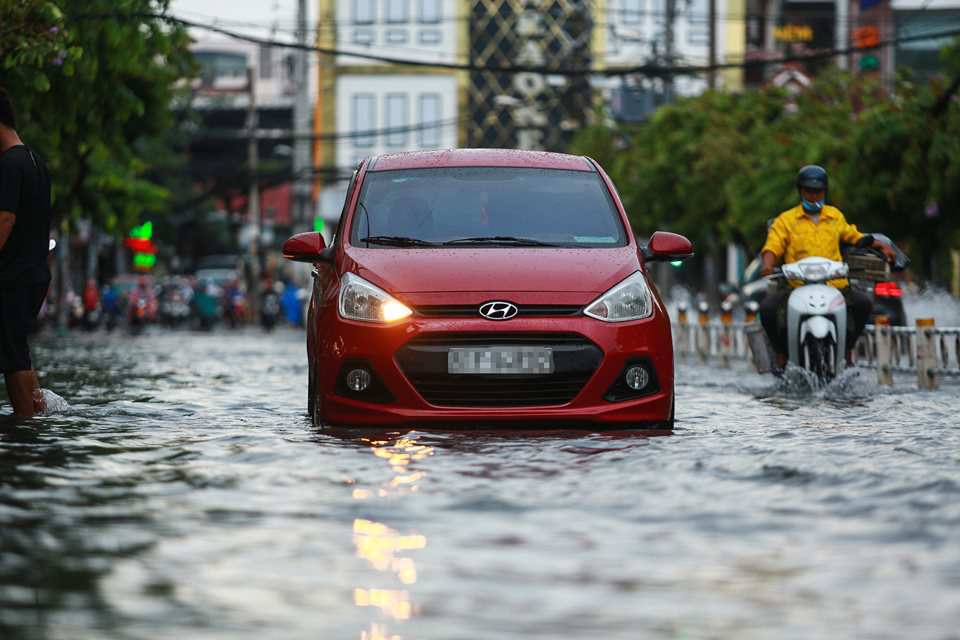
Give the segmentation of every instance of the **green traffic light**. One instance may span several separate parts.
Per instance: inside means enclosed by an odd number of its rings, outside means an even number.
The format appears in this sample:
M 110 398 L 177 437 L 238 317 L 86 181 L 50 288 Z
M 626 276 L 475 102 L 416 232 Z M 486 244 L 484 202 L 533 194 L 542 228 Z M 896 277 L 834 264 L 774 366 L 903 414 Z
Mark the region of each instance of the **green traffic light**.
M 671 267 L 672 266 L 677 267 L 681 266 L 682 262 L 683 261 L 674 261 L 670 262 Z

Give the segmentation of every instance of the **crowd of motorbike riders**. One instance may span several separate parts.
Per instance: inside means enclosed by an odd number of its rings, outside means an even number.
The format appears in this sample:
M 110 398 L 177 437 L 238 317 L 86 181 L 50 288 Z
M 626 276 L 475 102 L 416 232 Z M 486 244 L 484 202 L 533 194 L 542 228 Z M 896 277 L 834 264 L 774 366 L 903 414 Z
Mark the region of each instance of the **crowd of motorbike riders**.
M 219 283 L 212 278 L 199 278 L 192 276 L 167 276 L 156 278 L 144 274 L 131 279 L 115 279 L 102 285 L 90 278 L 79 294 L 71 290 L 65 295 L 68 327 L 91 331 L 100 330 L 112 331 L 119 329 L 136 333 L 151 325 L 174 329 L 212 330 L 219 327 L 235 329 L 250 325 L 259 325 L 268 332 L 279 325 L 303 326 L 307 291 L 293 282 L 266 277 L 259 284 L 253 298 L 239 278 Z M 48 298 L 40 314 L 40 321 L 56 322 L 57 314 L 53 298 Z

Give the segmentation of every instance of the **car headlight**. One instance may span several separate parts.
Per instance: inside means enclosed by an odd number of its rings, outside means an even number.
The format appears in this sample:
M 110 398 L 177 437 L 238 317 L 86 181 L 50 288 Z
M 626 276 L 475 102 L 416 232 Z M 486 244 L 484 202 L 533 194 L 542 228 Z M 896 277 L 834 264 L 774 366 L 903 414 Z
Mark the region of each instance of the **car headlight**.
M 628 277 L 602 295 L 585 308 L 584 313 L 590 317 L 609 322 L 621 322 L 649 317 L 653 312 L 653 297 L 644 275 L 638 271 Z
M 342 318 L 367 322 L 388 323 L 405 318 L 412 315 L 413 311 L 386 292 L 360 277 L 351 273 L 347 273 L 342 276 L 339 297 L 339 312 Z

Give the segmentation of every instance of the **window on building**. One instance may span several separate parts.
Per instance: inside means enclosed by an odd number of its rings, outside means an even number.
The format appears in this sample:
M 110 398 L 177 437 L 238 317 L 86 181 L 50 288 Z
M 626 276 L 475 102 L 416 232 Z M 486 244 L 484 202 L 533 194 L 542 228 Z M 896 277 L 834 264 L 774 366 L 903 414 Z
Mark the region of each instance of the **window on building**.
M 914 72 L 916 81 L 924 81 L 945 70 L 944 60 L 941 55 L 941 48 L 950 42 L 950 37 L 939 37 L 898 43 L 895 49 L 895 67 L 905 66 Z M 952 9 L 941 11 L 894 11 L 895 34 L 897 38 L 911 37 L 942 33 L 949 30 L 960 28 L 960 11 Z
M 372 43 L 374 39 L 374 35 L 372 31 L 364 29 L 365 30 L 355 30 L 353 33 L 353 43 L 360 45 L 368 45 Z
M 688 19 L 691 24 L 703 25 L 708 23 L 709 13 L 709 0 L 688 0 L 687 11 Z
M 242 54 L 237 54 L 211 51 L 194 53 L 194 56 L 201 68 L 203 77 L 216 78 L 231 77 L 229 78 L 241 78 L 246 76 L 247 64 L 247 58 Z
M 422 23 L 429 23 L 433 24 L 441 22 L 441 0 L 419 0 L 419 21 Z
M 374 22 L 375 16 L 375 0 L 352 0 L 353 20 L 354 24 L 370 24 Z
M 439 126 L 436 126 L 441 117 L 441 98 L 440 94 L 434 94 L 421 94 L 419 100 L 419 121 L 422 128 L 420 130 L 420 147 L 427 149 L 436 148 L 440 146 L 440 137 L 441 130 Z
M 687 39 L 689 44 L 694 45 L 709 45 L 709 31 L 699 28 L 691 28 L 688 32 Z
M 389 23 L 403 23 L 408 21 L 408 0 L 386 0 L 386 21 Z
M 388 44 L 402 44 L 407 42 L 408 35 L 406 30 L 400 29 L 389 29 L 386 34 L 386 40 Z
M 374 96 L 371 94 L 355 94 L 352 99 L 352 131 L 356 134 L 362 132 L 369 132 L 375 129 L 375 115 Z M 355 135 L 353 142 L 355 147 L 369 147 L 373 145 L 373 137 L 370 133 L 365 135 Z
M 407 96 L 404 94 L 388 94 L 386 98 L 386 128 L 391 131 L 386 135 L 386 142 L 388 147 L 401 147 L 406 145 L 408 136 L 405 128 L 408 127 L 407 104 Z
M 434 29 L 420 31 L 419 38 L 420 44 L 429 45 L 435 45 L 441 43 L 441 31 Z
M 620 18 L 624 24 L 636 24 L 642 22 L 644 0 L 623 0 L 622 6 L 622 10 Z

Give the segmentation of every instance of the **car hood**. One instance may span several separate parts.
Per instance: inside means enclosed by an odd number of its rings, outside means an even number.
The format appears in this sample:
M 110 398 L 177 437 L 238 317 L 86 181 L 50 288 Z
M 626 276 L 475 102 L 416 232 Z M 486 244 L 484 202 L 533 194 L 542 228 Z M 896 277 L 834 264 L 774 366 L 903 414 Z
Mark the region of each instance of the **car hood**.
M 347 262 L 345 270 L 353 272 L 394 294 L 440 292 L 573 292 L 596 293 L 603 292 L 641 267 L 635 247 L 627 246 L 614 248 L 533 248 L 375 249 L 350 247 L 347 251 Z

